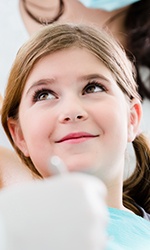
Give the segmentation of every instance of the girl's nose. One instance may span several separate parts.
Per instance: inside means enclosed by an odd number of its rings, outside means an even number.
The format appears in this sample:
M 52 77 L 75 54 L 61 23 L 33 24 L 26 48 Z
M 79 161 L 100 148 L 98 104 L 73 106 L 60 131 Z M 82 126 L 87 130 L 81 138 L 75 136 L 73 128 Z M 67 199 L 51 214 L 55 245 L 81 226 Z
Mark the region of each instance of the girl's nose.
M 63 117 L 63 122 L 70 122 L 68 121 L 72 122 L 76 122 L 80 120 L 84 120 L 85 118 L 86 117 L 82 114 L 83 115 L 80 114 L 78 115 L 67 115 Z
M 74 104 L 76 105 L 70 105 L 74 107 L 70 107 L 68 106 L 66 110 L 64 108 L 59 117 L 59 121 L 62 123 L 70 123 L 82 121 L 86 120 L 88 118 L 88 114 L 86 110 L 81 107 L 83 106 L 78 105 Z

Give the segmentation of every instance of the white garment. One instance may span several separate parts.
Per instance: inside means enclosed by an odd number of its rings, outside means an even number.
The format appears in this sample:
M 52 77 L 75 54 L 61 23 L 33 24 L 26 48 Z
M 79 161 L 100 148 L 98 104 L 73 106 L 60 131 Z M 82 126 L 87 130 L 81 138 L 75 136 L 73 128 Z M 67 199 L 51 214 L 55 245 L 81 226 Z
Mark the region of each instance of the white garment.
M 143 110 L 143 118 L 141 124 L 141 132 L 145 132 L 143 133 L 146 134 L 150 139 L 150 100 L 146 99 L 143 101 L 143 106 L 142 104 Z
M 64 174 L 41 181 L 37 181 L 4 189 L 0 192 L 0 214 L 3 220 L 2 229 L 2 242 L 0 242 L 0 250 L 53 250 L 104 250 L 107 242 L 107 235 L 106 228 L 108 220 L 108 211 L 105 203 L 106 189 L 103 183 L 96 178 L 88 175 L 75 173 L 71 174 Z
M 5 250 L 6 248 L 6 244 L 7 240 L 6 239 L 5 226 L 5 222 L 3 217 L 0 212 L 0 248 L 1 250 Z
M 15 58 L 17 52 L 21 45 L 28 39 L 29 35 L 22 20 L 19 9 L 19 0 L 0 0 L 0 31 L 1 35 L 0 40 L 0 93 L 3 97 L 4 95 L 5 88 L 6 86 L 8 77 L 11 66 Z M 0 126 L 0 145 L 2 145 L 10 148 L 11 146 L 5 134 L 1 125 Z
M 146 99 L 144 99 L 143 104 L 143 118 L 141 124 L 141 132 L 145 132 L 143 133 L 146 134 L 150 139 L 150 99 L 149 101 L 146 97 Z M 149 80 L 150 78 L 150 70 L 147 68 L 143 66 L 141 67 L 140 68 L 140 73 L 142 77 L 143 82 L 144 82 L 148 89 L 150 86 Z

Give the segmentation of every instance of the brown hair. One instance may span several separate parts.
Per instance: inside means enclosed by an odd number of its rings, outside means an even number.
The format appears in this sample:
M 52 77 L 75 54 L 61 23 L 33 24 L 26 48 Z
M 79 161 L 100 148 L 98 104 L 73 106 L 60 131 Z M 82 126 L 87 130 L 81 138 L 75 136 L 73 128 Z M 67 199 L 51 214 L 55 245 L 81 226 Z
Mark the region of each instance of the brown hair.
M 105 27 L 110 24 L 117 20 L 121 15 L 125 15 L 124 24 L 126 40 L 126 51 L 130 58 L 131 57 L 131 53 L 134 57 L 135 64 L 137 75 L 137 82 L 140 94 L 143 99 L 148 98 L 150 101 L 150 74 L 147 75 L 146 79 L 142 77 L 142 74 L 140 70 L 141 66 L 149 70 L 150 72 L 150 1 L 148 0 L 140 0 L 140 1 L 133 2 L 135 3 L 129 5 L 128 10 L 122 10 L 113 16 L 105 22 Z
M 126 16 L 124 25 L 128 35 L 127 38 L 127 49 L 132 52 L 132 53 L 135 57 L 136 61 L 135 67 L 136 65 L 137 75 L 137 81 L 139 88 L 139 92 L 143 99 L 147 97 L 150 101 L 150 72 L 145 80 L 143 78 L 139 69 L 142 66 L 148 69 L 149 73 L 150 71 L 150 1 L 148 0 L 140 0 L 130 5 Z
M 121 46 L 109 35 L 103 30 L 98 30 L 95 28 L 83 25 L 63 24 L 56 24 L 54 25 L 50 25 L 42 29 L 37 33 L 26 43 L 22 46 L 17 55 L 11 70 L 6 91 L 2 112 L 2 124 L 9 139 L 15 149 L 23 161 L 34 173 L 39 174 L 29 157 L 25 157 L 21 151 L 16 146 L 11 136 L 8 126 L 7 120 L 10 116 L 18 120 L 18 112 L 23 90 L 27 79 L 36 62 L 41 58 L 56 51 L 74 47 L 85 48 L 97 57 L 101 61 L 102 61 L 111 72 L 118 85 L 129 100 L 136 98 L 140 99 L 137 89 L 137 85 L 135 81 L 135 76 L 133 68 Z M 150 172 L 149 168 L 150 160 L 149 156 L 150 154 L 150 150 L 145 140 L 145 138 L 141 135 L 137 137 L 133 143 L 137 157 L 137 168 L 131 178 L 125 182 L 124 191 L 124 202 L 125 206 L 139 214 L 134 203 L 140 204 L 147 212 L 150 212 L 149 202 L 150 190 L 149 186 L 150 180 Z M 143 187 L 142 192 L 144 197 L 137 192 L 139 185 Z M 136 183 L 134 180 L 135 177 Z

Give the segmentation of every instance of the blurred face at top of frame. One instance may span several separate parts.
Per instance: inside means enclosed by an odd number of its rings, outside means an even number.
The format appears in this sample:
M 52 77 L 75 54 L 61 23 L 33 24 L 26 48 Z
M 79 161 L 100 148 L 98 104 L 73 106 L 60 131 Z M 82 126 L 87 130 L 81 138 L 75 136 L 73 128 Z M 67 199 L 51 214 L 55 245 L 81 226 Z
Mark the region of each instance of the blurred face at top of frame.
M 16 130 L 18 134 L 17 139 L 18 146 L 26 156 L 30 156 L 37 169 L 44 177 L 49 176 L 48 162 L 52 155 L 57 155 L 63 160 L 70 171 L 83 171 L 87 169 L 94 169 L 98 167 L 102 173 L 102 179 L 108 178 L 113 173 L 120 173 L 120 169 L 123 164 L 124 152 L 128 141 L 129 115 L 129 108 L 125 96 L 113 78 L 111 73 L 106 66 L 87 50 L 79 48 L 68 48 L 70 49 L 61 50 L 40 59 L 34 66 L 27 80 L 23 93 L 19 109 L 19 122 Z

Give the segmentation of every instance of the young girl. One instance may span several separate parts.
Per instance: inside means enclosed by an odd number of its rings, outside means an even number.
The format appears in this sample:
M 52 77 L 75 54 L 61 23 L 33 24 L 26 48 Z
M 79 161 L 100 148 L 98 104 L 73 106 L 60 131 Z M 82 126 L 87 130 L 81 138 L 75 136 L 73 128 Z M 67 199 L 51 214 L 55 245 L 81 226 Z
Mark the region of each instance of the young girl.
M 42 0 L 12 0 L 0 0 L 0 28 L 1 32 L 0 55 L 0 67 L 1 71 L 0 78 L 0 93 L 3 99 L 4 90 L 6 85 L 11 65 L 17 52 L 20 47 L 30 36 L 44 25 L 55 22 L 62 22 L 67 21 L 79 23 L 91 24 L 91 23 L 99 27 L 104 27 L 108 30 L 110 30 L 114 37 L 120 41 L 124 47 L 134 55 L 137 71 L 137 82 L 139 86 L 138 90 L 143 99 L 143 117 L 141 127 L 144 132 L 150 134 L 149 129 L 150 117 L 149 113 L 150 107 L 149 71 L 150 67 L 149 54 L 149 38 L 150 22 L 149 20 L 150 4 L 149 0 L 106 1 L 62 0 Z M 15 171 L 15 176 L 18 169 L 12 169 L 12 175 L 7 175 L 12 164 L 13 158 L 11 157 L 7 148 L 13 149 L 12 148 L 0 124 L 0 145 L 6 148 L 4 157 L 1 153 L 0 159 L 4 158 L 2 163 L 0 166 L 0 173 L 1 171 L 0 181 L 4 188 L 6 181 L 8 185 L 16 183 L 13 177 L 13 171 Z M 125 178 L 132 172 L 135 166 L 135 156 L 131 150 L 129 150 L 129 156 L 127 159 L 127 163 L 128 167 L 126 167 L 124 177 Z M 27 171 L 27 176 L 29 180 L 33 178 L 30 174 L 31 173 L 23 168 L 18 160 L 17 166 L 21 167 L 17 178 L 24 181 L 24 173 Z M 83 4 L 87 4 L 91 8 L 86 8 Z M 6 152 L 8 155 L 6 159 L 5 158 Z
M 56 155 L 62 159 L 70 172 L 78 171 L 90 173 L 99 177 L 107 187 L 107 203 L 110 215 L 110 223 L 108 227 L 108 233 L 112 242 L 116 243 L 123 249 L 149 249 L 150 239 L 150 223 L 146 219 L 150 210 L 150 171 L 149 167 L 150 161 L 150 149 L 145 137 L 138 132 L 142 113 L 140 99 L 137 88 L 134 71 L 122 48 L 108 35 L 91 27 L 65 24 L 45 27 L 27 42 L 19 51 L 10 73 L 2 111 L 2 124 L 12 144 L 25 164 L 38 176 L 45 178 L 51 175 L 49 167 L 51 158 Z M 124 161 L 127 144 L 133 142 L 137 160 L 136 169 L 132 176 L 123 184 Z

